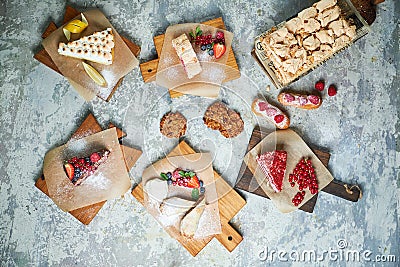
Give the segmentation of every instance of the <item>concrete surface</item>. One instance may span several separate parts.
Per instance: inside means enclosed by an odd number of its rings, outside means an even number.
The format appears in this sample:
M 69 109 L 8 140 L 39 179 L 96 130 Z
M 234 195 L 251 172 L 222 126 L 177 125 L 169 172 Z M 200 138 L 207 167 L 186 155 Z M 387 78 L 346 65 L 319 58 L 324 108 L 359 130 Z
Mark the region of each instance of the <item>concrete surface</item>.
M 254 37 L 311 4 L 312 1 L 187 1 L 72 1 L 67 3 L 77 8 L 101 8 L 119 32 L 142 46 L 141 62 L 155 58 L 156 53 L 151 38 L 163 32 L 170 24 L 199 21 L 222 16 L 228 28 L 235 36 L 233 48 L 242 73 L 242 80 L 228 83 L 219 97 L 241 112 L 245 122 L 245 132 L 233 140 L 227 140 L 202 125 L 201 117 L 211 100 L 195 97 L 185 97 L 171 101 L 164 88 L 159 88 L 153 84 L 144 84 L 138 68 L 128 75 L 109 103 L 97 99 L 87 104 L 62 77 L 36 61 L 31 57 L 40 48 L 41 34 L 51 19 L 59 22 L 66 6 L 65 1 L 2 1 L 0 5 L 0 200 L 0 266 L 250 266 L 283 265 L 304 266 L 304 262 L 293 262 L 288 255 L 282 255 L 288 262 L 277 260 L 277 253 L 272 260 L 270 250 L 282 250 L 295 256 L 306 250 L 315 250 L 321 256 L 324 250 L 339 251 L 319 262 L 307 263 L 322 266 L 382 266 L 380 262 L 346 261 L 342 252 L 353 250 L 360 252 L 371 251 L 371 260 L 377 255 L 395 255 L 398 261 L 384 266 L 398 266 L 400 261 L 399 240 L 400 145 L 399 136 L 399 24 L 400 2 L 388 0 L 379 6 L 377 19 L 368 35 L 312 73 L 292 85 L 294 89 L 311 89 L 315 81 L 321 78 L 338 85 L 338 95 L 331 98 L 326 96 L 322 108 L 312 111 L 288 109 L 295 129 L 310 143 L 329 149 L 332 155 L 329 168 L 336 179 L 362 185 L 364 196 L 358 203 L 352 203 L 324 193 L 320 194 L 314 213 L 294 212 L 290 214 L 281 214 L 276 210 L 271 201 L 246 193 L 247 205 L 231 222 L 243 234 L 244 240 L 231 254 L 215 239 L 195 258 L 169 236 L 128 192 L 123 198 L 108 202 L 89 226 L 85 227 L 68 214 L 61 212 L 51 200 L 33 186 L 41 171 L 43 157 L 49 149 L 65 143 L 89 111 L 93 112 L 104 127 L 110 119 L 129 133 L 126 142 L 141 148 L 145 153 L 131 172 L 133 184 L 137 183 L 145 166 L 159 158 L 175 145 L 176 141 L 165 142 L 158 131 L 159 118 L 170 109 L 181 110 L 189 120 L 187 139 L 198 150 L 214 152 L 214 166 L 230 184 L 234 185 L 251 131 L 257 122 L 247 104 L 260 92 L 274 100 L 279 91 L 274 88 L 250 55 Z M 263 250 L 268 250 L 270 258 L 263 261 Z M 348 246 L 341 251 L 337 243 Z M 272 90 L 264 91 L 269 84 Z

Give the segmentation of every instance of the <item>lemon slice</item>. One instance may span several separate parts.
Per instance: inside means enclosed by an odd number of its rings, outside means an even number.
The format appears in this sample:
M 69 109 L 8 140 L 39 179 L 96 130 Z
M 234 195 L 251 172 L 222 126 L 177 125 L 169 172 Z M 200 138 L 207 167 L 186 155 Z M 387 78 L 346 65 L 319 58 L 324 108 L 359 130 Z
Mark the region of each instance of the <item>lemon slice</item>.
M 91 78 L 94 82 L 101 86 L 105 86 L 106 85 L 106 81 L 102 75 L 94 68 L 90 65 L 84 62 L 82 62 L 84 68 L 86 72 Z
M 79 33 L 83 31 L 88 25 L 86 23 L 79 20 L 73 20 L 67 24 L 64 28 L 65 29 L 72 33 Z
M 70 41 L 71 34 L 67 29 L 63 28 L 63 32 L 67 40 Z

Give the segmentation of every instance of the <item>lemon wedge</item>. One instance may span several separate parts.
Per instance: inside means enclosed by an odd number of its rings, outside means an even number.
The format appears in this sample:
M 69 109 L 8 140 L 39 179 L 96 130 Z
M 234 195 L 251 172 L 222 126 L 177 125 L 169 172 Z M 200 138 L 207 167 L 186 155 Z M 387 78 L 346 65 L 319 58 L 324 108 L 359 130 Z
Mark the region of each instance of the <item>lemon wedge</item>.
M 67 29 L 63 28 L 63 32 L 67 40 L 70 41 L 71 34 Z
M 73 20 L 67 24 L 64 28 L 65 29 L 72 33 L 79 33 L 83 31 L 83 30 L 89 25 L 84 22 L 79 20 Z
M 104 87 L 106 85 L 106 81 L 102 75 L 93 67 L 90 65 L 84 62 L 82 62 L 84 68 L 86 72 L 96 84 L 97 84 Z
M 82 12 L 81 14 L 81 18 L 82 22 L 86 24 L 87 26 L 89 24 L 86 18 Z

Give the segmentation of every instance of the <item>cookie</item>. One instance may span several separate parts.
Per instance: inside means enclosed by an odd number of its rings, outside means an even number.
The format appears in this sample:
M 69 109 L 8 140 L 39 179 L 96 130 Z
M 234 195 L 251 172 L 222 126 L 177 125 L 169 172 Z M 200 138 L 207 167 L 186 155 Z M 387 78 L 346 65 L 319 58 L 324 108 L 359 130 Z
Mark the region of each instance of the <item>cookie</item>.
M 187 126 L 186 123 L 187 123 L 186 119 L 181 113 L 177 112 L 174 113 L 170 112 L 165 114 L 162 118 L 160 122 L 160 132 L 165 136 L 169 138 L 178 138 L 185 134 Z
M 203 120 L 206 126 L 214 130 L 219 130 L 222 135 L 226 138 L 231 138 L 235 137 L 241 133 L 244 129 L 244 125 L 243 121 L 240 116 L 240 114 L 231 109 L 229 109 L 226 105 L 221 102 L 216 102 L 209 106 L 206 111 L 204 115 Z

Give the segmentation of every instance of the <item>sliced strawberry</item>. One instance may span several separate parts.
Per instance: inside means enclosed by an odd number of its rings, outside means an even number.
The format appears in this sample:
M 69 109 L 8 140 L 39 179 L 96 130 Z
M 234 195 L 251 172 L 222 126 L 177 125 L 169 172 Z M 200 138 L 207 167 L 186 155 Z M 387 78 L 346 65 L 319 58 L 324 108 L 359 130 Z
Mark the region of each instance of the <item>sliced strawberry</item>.
M 73 165 L 69 163 L 65 164 L 64 163 L 64 168 L 66 173 L 67 173 L 68 178 L 71 180 L 74 178 L 74 170 L 75 170 Z
M 213 49 L 215 58 L 218 59 L 221 57 L 222 57 L 226 50 L 226 46 L 224 44 L 216 43 L 215 42 Z
M 200 186 L 200 182 L 197 176 L 195 175 L 188 181 L 187 186 L 189 188 L 199 188 Z

